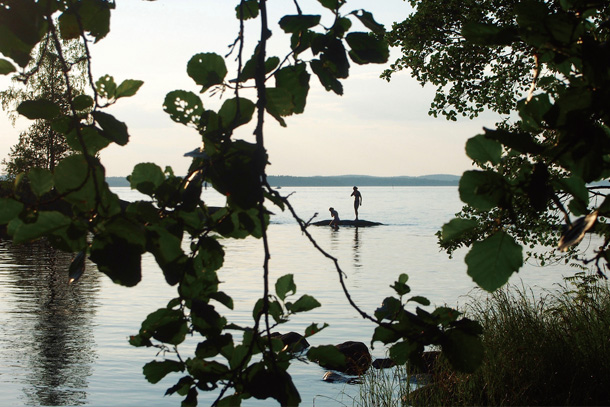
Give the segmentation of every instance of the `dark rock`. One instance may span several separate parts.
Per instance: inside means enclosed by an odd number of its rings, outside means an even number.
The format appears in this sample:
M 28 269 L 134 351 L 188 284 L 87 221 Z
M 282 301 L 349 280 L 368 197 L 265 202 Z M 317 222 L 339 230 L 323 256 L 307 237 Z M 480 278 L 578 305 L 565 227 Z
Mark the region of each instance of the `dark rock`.
M 363 220 L 339 220 L 339 226 L 365 227 L 384 225 L 381 223 Z M 319 221 L 310 223 L 311 225 L 318 226 L 329 226 L 331 220 L 329 219 L 327 220 Z
M 383 369 L 390 368 L 394 366 L 395 366 L 395 362 L 392 359 L 388 358 L 381 358 L 373 361 L 372 366 L 377 369 Z
M 285 334 L 281 334 L 277 332 L 271 334 L 272 338 L 281 340 L 284 345 L 284 350 L 287 350 L 291 352 L 297 353 L 302 351 L 309 347 L 310 345 L 305 337 L 295 332 L 289 332 Z
M 371 365 L 372 359 L 367 346 L 361 342 L 349 341 L 336 345 L 337 349 L 346 357 L 346 365 L 344 368 L 334 369 L 350 375 L 361 375 L 365 373 Z
M 327 371 L 324 375 L 322 380 L 329 383 L 336 383 L 355 384 L 359 384 L 363 382 L 359 378 L 349 377 L 337 372 Z

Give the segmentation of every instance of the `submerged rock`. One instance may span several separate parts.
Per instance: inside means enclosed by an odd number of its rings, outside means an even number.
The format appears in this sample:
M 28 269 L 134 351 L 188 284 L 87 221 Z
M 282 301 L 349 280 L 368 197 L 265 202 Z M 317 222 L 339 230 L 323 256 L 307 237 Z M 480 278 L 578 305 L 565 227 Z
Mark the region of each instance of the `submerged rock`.
M 362 383 L 361 377 L 351 377 L 338 372 L 331 371 L 327 371 L 323 376 L 322 380 L 329 383 L 337 383 L 354 384 L 358 384 Z

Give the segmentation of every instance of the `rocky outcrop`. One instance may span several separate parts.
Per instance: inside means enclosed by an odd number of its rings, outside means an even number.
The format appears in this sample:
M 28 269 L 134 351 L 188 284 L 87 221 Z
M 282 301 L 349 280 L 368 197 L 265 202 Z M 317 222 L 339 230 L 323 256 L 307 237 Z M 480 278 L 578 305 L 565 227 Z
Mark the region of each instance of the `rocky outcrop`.
M 383 225 L 382 223 L 364 220 L 339 220 L 339 226 L 362 227 L 367 227 Z M 311 225 L 318 226 L 329 226 L 331 219 L 327 219 L 329 220 L 324 220 L 310 223 Z
M 367 346 L 361 342 L 348 341 L 334 346 L 345 356 L 345 365 L 336 365 L 329 363 L 320 364 L 322 367 L 344 373 L 347 375 L 358 376 L 364 374 L 371 365 L 372 359 Z
M 301 352 L 310 346 L 306 338 L 299 334 L 295 332 L 289 332 L 285 334 L 282 334 L 278 332 L 271 333 L 272 338 L 281 340 L 284 345 L 283 351 L 284 350 L 295 353 Z

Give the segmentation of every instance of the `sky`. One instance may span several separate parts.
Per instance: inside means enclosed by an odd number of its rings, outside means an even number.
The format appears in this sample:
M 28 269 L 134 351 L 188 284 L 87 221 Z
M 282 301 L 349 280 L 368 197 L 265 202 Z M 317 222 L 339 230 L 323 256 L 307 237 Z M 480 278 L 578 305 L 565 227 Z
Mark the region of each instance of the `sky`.
M 434 88 L 424 88 L 405 71 L 395 74 L 390 83 L 378 77 L 401 53 L 393 48 L 389 63 L 360 66 L 351 62 L 349 79 L 343 80 L 344 96 L 326 92 L 314 74 L 309 81 L 311 86 L 304 114 L 286 117 L 287 127 L 283 128 L 268 114 L 265 120 L 265 143 L 271 165 L 266 168 L 269 175 L 315 176 L 324 175 L 417 176 L 431 174 L 460 174 L 472 166 L 464 151 L 465 141 L 498 121 L 498 116 L 488 114 L 473 121 L 462 119 L 456 123 L 427 115 L 434 94 Z M 167 92 L 179 89 L 199 92 L 199 88 L 186 73 L 187 62 L 195 53 L 214 52 L 224 56 L 236 37 L 239 27 L 234 8 L 237 2 L 225 0 L 118 0 L 111 18 L 111 30 L 108 36 L 92 46 L 94 78 L 109 74 L 119 83 L 126 79 L 141 79 L 145 83 L 134 97 L 121 99 L 108 110 L 129 127 L 130 143 L 124 147 L 113 145 L 103 151 L 101 157 L 108 176 L 127 176 L 138 162 L 153 162 L 164 168 L 170 165 L 176 174 L 185 174 L 190 162 L 183 154 L 199 146 L 202 140 L 195 130 L 172 121 L 161 108 Z M 390 28 L 393 22 L 404 20 L 411 10 L 404 0 L 349 0 L 342 10 L 364 9 L 373 13 L 377 21 Z M 289 37 L 276 25 L 282 15 L 295 13 L 294 2 L 289 0 L 268 0 L 272 35 L 269 54 L 283 57 L 288 49 Z M 17 142 L 19 134 L 29 123 L 21 118 L 13 128 L 5 112 L 0 112 L 0 160 L 7 157 L 10 147 Z M 259 29 L 256 22 L 246 24 L 247 60 L 255 43 Z M 302 0 L 298 2 L 306 15 L 324 13 L 316 0 Z M 253 126 L 243 126 L 233 136 L 254 142 Z M 222 102 L 221 98 L 202 94 L 204 108 L 218 108 Z M 352 29 L 365 31 L 364 27 L 354 18 Z M 228 59 L 230 74 L 235 71 L 234 56 Z M 0 86 L 5 87 L 9 79 L 0 77 Z

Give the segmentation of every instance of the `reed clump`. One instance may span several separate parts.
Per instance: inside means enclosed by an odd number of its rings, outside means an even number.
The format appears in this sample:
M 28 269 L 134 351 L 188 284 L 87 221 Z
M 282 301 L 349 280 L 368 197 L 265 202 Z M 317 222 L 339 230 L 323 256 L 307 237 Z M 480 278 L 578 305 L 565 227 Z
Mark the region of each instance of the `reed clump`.
M 483 325 L 484 362 L 475 373 L 466 374 L 454 372 L 447 362 L 441 359 L 432 372 L 432 384 L 410 391 L 403 399 L 405 405 L 416 406 L 445 405 L 494 405 L 498 406 L 533 405 L 610 405 L 610 292 L 608 284 L 583 273 L 579 273 L 556 291 L 536 295 L 528 288 L 511 286 L 485 297 L 473 298 L 466 308 L 466 314 Z

